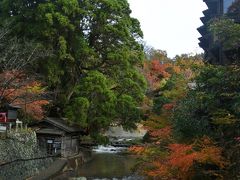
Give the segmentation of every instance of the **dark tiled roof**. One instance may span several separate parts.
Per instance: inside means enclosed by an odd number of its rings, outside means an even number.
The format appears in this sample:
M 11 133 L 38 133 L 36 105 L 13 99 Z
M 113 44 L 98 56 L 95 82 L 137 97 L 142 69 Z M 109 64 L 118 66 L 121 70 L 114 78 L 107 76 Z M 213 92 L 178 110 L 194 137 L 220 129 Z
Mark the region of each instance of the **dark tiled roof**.
M 68 124 L 66 119 L 60 118 L 56 118 L 48 117 L 43 120 L 44 121 L 48 123 L 51 124 L 56 127 L 60 129 L 65 131 L 66 132 L 71 133 L 82 132 L 82 128 L 81 130 L 79 127 L 72 125 L 70 125 Z
M 45 134 L 60 135 L 64 135 L 64 131 L 58 130 L 56 129 L 45 128 L 37 130 L 36 129 L 36 133 L 39 134 Z

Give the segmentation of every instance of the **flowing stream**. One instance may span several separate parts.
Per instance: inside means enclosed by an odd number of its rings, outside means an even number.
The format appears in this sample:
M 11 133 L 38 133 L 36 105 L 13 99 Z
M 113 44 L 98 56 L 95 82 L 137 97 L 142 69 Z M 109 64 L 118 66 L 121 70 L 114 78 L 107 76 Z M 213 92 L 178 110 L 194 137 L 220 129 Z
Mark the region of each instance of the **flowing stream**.
M 79 168 L 77 174 L 88 179 L 111 179 L 118 180 L 116 179 L 127 180 L 141 180 L 144 178 L 134 175 L 132 171 L 132 170 L 136 164 L 137 160 L 135 156 L 123 154 L 121 152 L 125 150 L 125 148 L 117 148 L 110 146 L 100 146 L 98 147 L 93 149 L 92 159 Z
M 125 147 L 117 147 L 108 145 L 110 146 L 98 146 L 93 148 L 91 152 L 91 156 L 90 160 L 86 162 L 82 165 L 77 167 L 78 168 L 74 170 L 74 174 L 64 176 L 68 179 L 70 176 L 72 180 L 144 180 L 144 178 L 135 174 L 133 171 L 134 168 L 137 163 L 137 157 L 133 155 L 126 154 L 127 148 Z M 131 132 L 124 131 L 122 127 L 113 127 L 107 132 L 107 136 L 112 140 L 111 142 L 117 145 L 121 146 L 125 143 L 131 140 L 142 139 L 146 131 L 139 128 L 138 130 Z M 59 180 L 58 178 L 53 180 Z
M 73 170 L 69 173 L 60 174 L 56 177 L 52 179 L 55 180 L 61 180 L 65 179 L 74 180 L 144 180 L 144 178 L 140 176 L 133 172 L 133 168 L 134 168 L 137 162 L 137 157 L 133 155 L 130 155 L 124 152 L 127 149 L 122 147 L 104 146 L 99 146 L 92 149 L 90 160 L 82 165 L 78 166 L 77 168 Z

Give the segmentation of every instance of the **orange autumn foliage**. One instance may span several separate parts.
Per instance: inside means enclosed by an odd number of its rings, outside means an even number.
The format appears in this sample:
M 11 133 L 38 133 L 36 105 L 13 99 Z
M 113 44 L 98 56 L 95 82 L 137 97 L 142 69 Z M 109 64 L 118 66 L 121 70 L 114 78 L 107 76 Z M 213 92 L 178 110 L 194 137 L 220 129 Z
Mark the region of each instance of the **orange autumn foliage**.
M 37 100 L 33 102 L 26 105 L 26 112 L 24 112 L 33 118 L 37 120 L 41 120 L 44 116 L 45 110 L 44 112 L 43 106 L 48 105 L 49 103 L 49 101 L 45 100 Z M 24 107 L 23 108 L 24 110 Z
M 213 143 L 210 139 L 206 138 L 200 139 L 197 144 L 196 142 L 189 144 L 178 144 L 173 133 L 175 124 L 172 120 L 172 115 L 174 108 L 177 104 L 177 102 L 185 96 L 189 89 L 188 88 L 187 83 L 192 82 L 193 79 L 198 73 L 196 66 L 194 61 L 190 63 L 187 60 L 181 63 L 179 62 L 153 60 L 145 62 L 144 69 L 145 76 L 149 83 L 149 97 L 153 98 L 153 105 L 156 105 L 148 115 L 148 119 L 143 123 L 148 132 L 147 140 L 149 144 L 145 147 L 133 149 L 143 157 L 143 163 L 140 168 L 140 172 L 144 172 L 151 179 L 191 179 L 196 169 L 194 168 L 203 168 L 203 171 L 207 170 L 208 166 L 204 166 L 205 164 L 209 165 L 209 164 L 220 169 L 224 167 L 224 160 L 222 157 L 222 150 Z M 211 173 L 211 170 L 206 173 Z M 159 97 L 164 97 L 162 98 L 157 99 Z
M 169 126 L 159 129 L 149 131 L 149 135 L 153 137 L 156 137 L 160 139 L 166 139 L 170 137 L 172 132 L 172 128 Z
M 168 178 L 172 177 L 170 169 L 171 168 L 164 163 L 159 161 L 155 161 L 157 162 L 153 162 L 152 164 L 154 167 L 154 169 L 149 171 L 145 171 L 145 175 L 146 173 L 149 177 L 153 177 L 155 179 L 159 177 L 160 179 L 160 177 L 163 178 Z
M 6 71 L 0 74 L 0 93 L 3 100 L 5 101 L 0 103 L 6 103 L 18 106 L 20 106 L 25 114 L 33 118 L 38 120 L 42 119 L 44 115 L 44 111 L 43 107 L 48 104 L 49 104 L 49 101 L 41 97 L 46 94 L 45 93 L 44 88 L 42 88 L 42 84 L 38 81 L 37 81 L 32 77 L 27 76 L 24 72 L 20 71 L 13 70 L 11 71 Z
M 173 72 L 177 74 L 180 74 L 181 72 L 181 68 L 180 67 L 176 65 L 172 65 Z
M 197 152 L 193 151 L 193 149 L 192 145 L 178 144 L 171 144 L 170 143 L 169 148 L 171 152 L 171 153 L 169 157 L 168 164 L 173 167 L 177 168 L 182 172 L 180 173 L 184 174 L 189 171 L 189 170 L 192 166 L 194 161 L 195 161 L 198 159 L 198 155 L 199 155 Z
M 170 62 L 166 63 L 166 62 L 164 63 L 159 60 L 152 60 L 150 61 L 145 61 L 144 66 L 144 73 L 147 80 L 151 89 L 154 90 L 161 88 L 161 81 L 169 79 L 173 74 L 178 74 L 182 73 L 181 70 L 181 68 L 173 63 Z
M 198 158 L 198 162 L 205 163 L 211 163 L 216 165 L 221 168 L 223 168 L 228 164 L 222 156 L 222 148 L 215 146 L 213 142 L 210 138 L 206 137 L 203 137 L 198 146 L 200 146 L 201 149 L 200 154 Z
M 158 60 L 153 60 L 151 61 L 151 65 L 150 67 L 151 71 L 155 73 L 159 76 L 160 75 L 165 78 L 167 78 L 171 76 L 167 71 L 166 71 L 169 66 L 169 64 L 163 64 Z
M 144 63 L 144 72 L 145 76 L 148 81 L 149 85 L 152 89 L 155 89 L 159 88 L 159 84 L 161 80 L 165 78 L 169 78 L 171 75 L 167 72 L 167 68 L 170 66 L 167 64 L 163 64 L 158 60 L 152 60 L 152 61 Z
M 141 146 L 131 146 L 128 150 L 128 151 L 138 155 L 140 155 L 144 154 L 144 153 L 146 149 L 145 147 Z
M 152 167 L 150 170 L 145 170 L 145 172 L 148 176 L 156 178 L 170 178 L 185 179 L 190 178 L 194 173 L 194 163 L 207 164 L 212 164 L 220 168 L 224 168 L 226 164 L 225 160 L 222 156 L 222 149 L 214 145 L 214 143 L 207 137 L 203 137 L 198 143 L 194 143 L 189 145 L 185 144 L 171 144 L 167 147 L 169 147 L 169 155 L 163 158 L 156 157 L 154 161 L 150 163 Z M 210 171 L 209 173 L 211 173 L 211 169 Z
M 164 104 L 162 108 L 166 110 L 172 110 L 174 108 L 175 104 L 176 103 L 166 103 L 168 104 Z

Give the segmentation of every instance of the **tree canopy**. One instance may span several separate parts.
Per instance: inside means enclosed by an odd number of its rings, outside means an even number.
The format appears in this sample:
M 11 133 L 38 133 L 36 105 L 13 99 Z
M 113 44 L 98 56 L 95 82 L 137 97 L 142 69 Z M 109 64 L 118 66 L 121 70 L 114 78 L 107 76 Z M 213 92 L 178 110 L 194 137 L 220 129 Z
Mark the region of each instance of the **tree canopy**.
M 40 59 L 34 65 L 34 69 L 44 75 L 46 81 L 50 90 L 54 92 L 54 105 L 52 109 L 52 115 L 56 115 L 55 107 L 59 107 L 61 116 L 67 116 L 73 122 L 77 122 L 84 127 L 89 128 L 91 132 L 107 126 L 112 122 L 116 121 L 128 127 L 134 127 L 134 123 L 139 121 L 139 112 L 138 105 L 143 99 L 146 86 L 145 80 L 138 70 L 142 67 L 142 62 L 144 54 L 142 45 L 139 43 L 143 35 L 138 20 L 130 16 L 131 11 L 127 0 L 58 0 L 54 1 L 44 0 L 4 0 L 0 2 L 0 19 L 11 21 L 14 26 L 12 27 L 11 36 L 34 40 L 54 53 L 50 57 Z M 73 110 L 84 113 L 79 117 Z M 126 109 L 123 114 L 118 109 Z M 76 120 L 81 117 L 83 120 Z

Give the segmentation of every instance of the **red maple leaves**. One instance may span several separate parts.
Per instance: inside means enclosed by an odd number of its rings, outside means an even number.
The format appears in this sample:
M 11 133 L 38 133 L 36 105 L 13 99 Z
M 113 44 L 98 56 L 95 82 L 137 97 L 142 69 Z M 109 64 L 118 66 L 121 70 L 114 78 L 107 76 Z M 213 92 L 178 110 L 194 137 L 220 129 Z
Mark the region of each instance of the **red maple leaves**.
M 11 71 L 6 71 L 0 74 L 0 90 L 1 104 L 2 106 L 5 102 L 6 103 L 14 105 L 19 106 L 22 108 L 23 112 L 35 119 L 42 119 L 44 114 L 44 110 L 43 107 L 48 104 L 49 104 L 49 101 L 43 98 L 43 95 L 46 95 L 45 90 L 40 82 L 36 80 L 32 77 L 27 76 L 24 72 L 20 71 L 13 70 Z
M 157 158 L 152 162 L 152 166 L 151 170 L 145 171 L 148 176 L 155 177 L 174 178 L 185 179 L 191 178 L 194 173 L 194 163 L 199 163 L 206 164 L 206 163 L 215 165 L 216 167 L 223 168 L 225 167 L 226 163 L 225 159 L 223 159 L 222 154 L 222 149 L 214 145 L 212 141 L 208 137 L 204 137 L 199 141 L 189 145 L 185 144 L 169 144 L 168 149 L 169 147 L 169 155 L 165 156 L 165 158 Z

